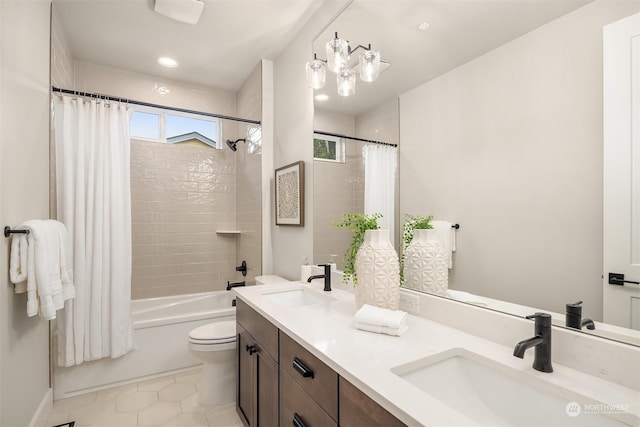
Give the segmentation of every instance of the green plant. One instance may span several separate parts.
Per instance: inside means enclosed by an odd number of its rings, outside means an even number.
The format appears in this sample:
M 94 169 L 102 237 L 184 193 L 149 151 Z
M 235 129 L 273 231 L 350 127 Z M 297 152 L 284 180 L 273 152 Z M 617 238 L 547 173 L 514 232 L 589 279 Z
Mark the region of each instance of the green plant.
M 345 253 L 343 259 L 344 263 L 343 276 L 343 280 L 346 284 L 351 277 L 354 285 L 357 285 L 357 277 L 355 269 L 355 261 L 357 253 L 364 240 L 364 235 L 366 230 L 375 230 L 379 229 L 377 221 L 383 214 L 377 213 L 370 215 L 359 213 L 351 214 L 347 213 L 342 215 L 342 220 L 333 223 L 333 227 L 345 228 L 353 232 L 353 236 L 351 244 Z
M 409 214 L 405 214 L 405 222 L 403 226 L 403 238 L 402 255 L 400 259 L 400 276 L 401 284 L 404 284 L 404 263 L 406 250 L 412 240 L 416 229 L 431 229 L 433 228 L 430 222 L 433 218 L 433 214 L 426 217 L 420 216 L 414 216 Z

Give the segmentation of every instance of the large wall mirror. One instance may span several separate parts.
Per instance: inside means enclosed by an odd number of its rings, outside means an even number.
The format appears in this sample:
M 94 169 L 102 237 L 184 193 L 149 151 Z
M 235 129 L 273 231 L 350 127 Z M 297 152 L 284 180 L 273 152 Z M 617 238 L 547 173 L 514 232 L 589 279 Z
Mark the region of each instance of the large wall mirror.
M 595 321 L 596 329 L 582 331 L 640 346 L 640 333 L 631 329 L 632 324 L 610 320 L 604 308 L 608 287 L 603 259 L 603 174 L 603 27 L 640 11 L 637 1 L 547 1 L 373 2 L 354 0 L 313 44 L 313 51 L 324 59 L 324 44 L 337 33 L 354 45 L 372 45 L 390 65 L 373 83 L 356 82 L 356 94 L 340 98 L 329 84 L 314 95 L 327 94 L 330 100 L 315 100 L 315 129 L 359 136 L 361 119 L 377 109 L 397 108 L 398 140 L 399 158 L 398 234 L 405 214 L 431 216 L 460 224 L 448 284 L 457 300 L 521 316 L 538 311 L 553 312 L 555 325 L 564 326 L 566 306 L 582 300 L 582 315 Z M 314 199 L 316 227 L 314 231 L 314 262 L 324 262 L 333 254 L 343 257 L 346 233 L 329 226 L 343 211 L 330 204 L 337 190 L 352 191 L 350 200 L 358 209 L 362 180 L 352 174 L 334 181 L 325 164 L 318 162 L 314 165 Z M 640 292 L 627 285 L 627 296 L 619 310 L 633 311 L 630 297 L 640 298 Z M 327 83 L 336 77 L 327 72 Z M 358 147 L 346 157 L 357 155 Z

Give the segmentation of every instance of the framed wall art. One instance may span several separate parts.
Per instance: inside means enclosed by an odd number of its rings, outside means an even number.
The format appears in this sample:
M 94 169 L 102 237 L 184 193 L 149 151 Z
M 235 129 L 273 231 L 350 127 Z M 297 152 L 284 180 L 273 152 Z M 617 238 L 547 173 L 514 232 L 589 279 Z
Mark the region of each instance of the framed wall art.
M 304 161 L 299 161 L 275 170 L 275 196 L 276 218 L 276 225 L 283 225 L 304 226 Z

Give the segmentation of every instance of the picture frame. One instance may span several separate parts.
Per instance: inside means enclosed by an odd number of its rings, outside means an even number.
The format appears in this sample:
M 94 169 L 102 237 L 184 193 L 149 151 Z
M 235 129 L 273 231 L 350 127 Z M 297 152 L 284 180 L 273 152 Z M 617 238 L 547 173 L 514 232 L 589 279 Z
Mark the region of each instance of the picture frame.
M 275 189 L 275 215 L 276 225 L 300 226 L 304 226 L 304 161 L 298 161 L 276 169 L 274 181 Z

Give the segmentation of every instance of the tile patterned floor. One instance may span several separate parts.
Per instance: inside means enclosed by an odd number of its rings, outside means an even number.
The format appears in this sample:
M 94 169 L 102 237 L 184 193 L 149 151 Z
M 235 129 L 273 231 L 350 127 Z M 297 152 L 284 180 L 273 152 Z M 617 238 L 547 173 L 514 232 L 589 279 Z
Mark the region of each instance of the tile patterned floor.
M 201 375 L 199 371 L 190 371 L 185 373 L 167 376 L 133 384 L 121 386 L 55 401 L 54 405 L 46 426 L 54 426 L 75 420 L 75 427 L 136 427 L 141 426 L 174 427 L 243 427 L 236 413 L 235 403 L 213 407 L 200 406 L 198 400 L 198 381 Z

